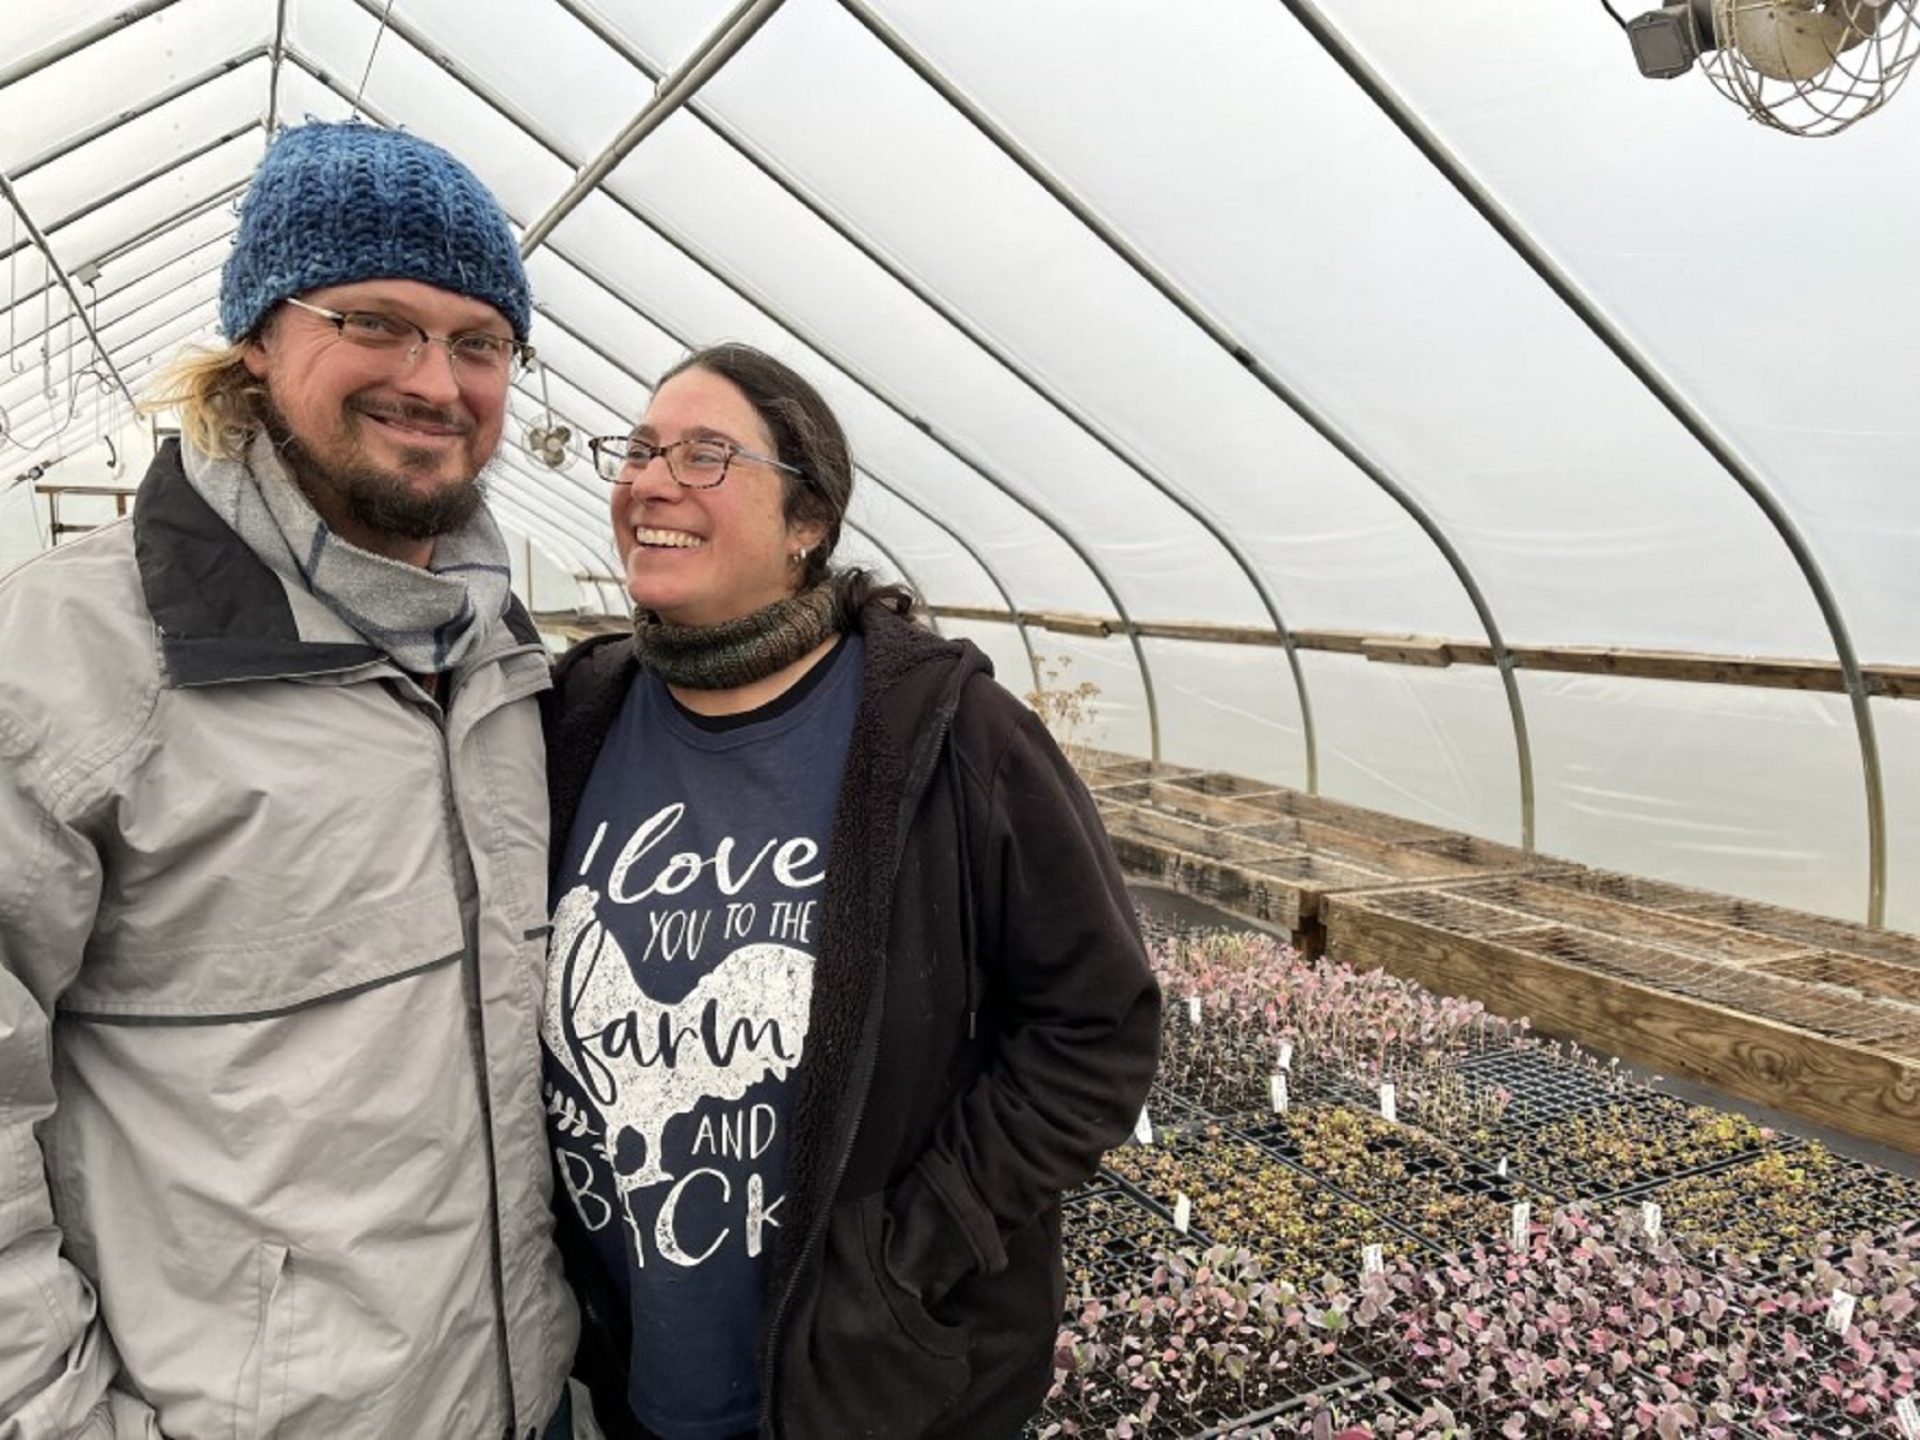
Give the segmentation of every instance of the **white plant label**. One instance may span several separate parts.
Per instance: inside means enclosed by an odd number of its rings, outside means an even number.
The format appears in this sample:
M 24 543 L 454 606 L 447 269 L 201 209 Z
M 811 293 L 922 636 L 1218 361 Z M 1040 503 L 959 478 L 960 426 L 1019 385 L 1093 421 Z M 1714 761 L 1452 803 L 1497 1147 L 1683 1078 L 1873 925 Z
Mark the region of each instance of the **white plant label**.
M 1901 1429 L 1903 1440 L 1920 1440 L 1920 1403 L 1912 1394 L 1898 1398 L 1895 1404 L 1894 1412 Z
M 1278 1045 L 1278 1065 L 1281 1070 L 1290 1070 L 1294 1047 L 1291 1039 L 1281 1039 Z
M 1525 1249 L 1529 1246 L 1531 1218 L 1531 1206 L 1529 1202 L 1522 1201 L 1515 1204 L 1512 1209 L 1510 1238 L 1513 1249 Z
M 1362 1275 L 1373 1275 L 1382 1274 L 1384 1270 L 1383 1246 L 1378 1243 L 1364 1245 L 1362 1257 Z
M 1153 1128 L 1147 1110 L 1143 1108 L 1134 1127 L 1133 1137 L 1136 1142 L 1142 1145 L 1151 1145 L 1153 1141 Z
M 1200 1025 L 1202 1012 L 1202 998 L 1198 995 L 1188 996 L 1187 1005 L 1188 1016 L 1190 1024 L 1196 1027 Z
M 1183 1234 L 1189 1232 L 1191 1220 L 1191 1200 L 1186 1194 L 1181 1193 L 1176 1196 L 1173 1219 L 1175 1230 Z
M 1825 1321 L 1827 1328 L 1837 1334 L 1844 1334 L 1850 1327 L 1858 1297 L 1853 1293 L 1844 1289 L 1836 1288 L 1832 1295 Z
M 1658 1202 L 1646 1201 L 1641 1204 L 1641 1217 L 1642 1229 L 1649 1240 L 1657 1240 L 1660 1236 L 1662 1224 L 1662 1209 Z
M 1397 1123 L 1397 1104 L 1394 1084 L 1390 1082 L 1381 1083 L 1379 1094 L 1379 1111 L 1382 1119 L 1390 1123 Z
M 1508 1178 L 1508 1159 L 1505 1155 L 1498 1159 L 1496 1172 L 1497 1178 L 1504 1180 Z
M 1270 1094 L 1273 1113 L 1283 1113 L 1288 1109 L 1289 1097 L 1287 1078 L 1284 1073 L 1276 1073 L 1270 1076 Z

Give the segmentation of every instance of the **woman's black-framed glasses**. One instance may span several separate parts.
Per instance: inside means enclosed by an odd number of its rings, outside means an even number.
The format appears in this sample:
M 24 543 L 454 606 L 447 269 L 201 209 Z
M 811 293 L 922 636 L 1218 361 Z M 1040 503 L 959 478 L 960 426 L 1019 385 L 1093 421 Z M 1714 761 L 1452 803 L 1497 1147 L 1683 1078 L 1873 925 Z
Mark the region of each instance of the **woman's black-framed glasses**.
M 670 476 L 685 489 L 711 489 L 723 483 L 732 459 L 737 457 L 769 466 L 807 481 L 808 477 L 797 467 L 722 439 L 702 436 L 684 438 L 666 445 L 657 445 L 629 436 L 592 437 L 587 444 L 594 457 L 596 473 L 606 482 L 620 484 L 630 471 L 637 472 L 658 456 L 665 460 Z

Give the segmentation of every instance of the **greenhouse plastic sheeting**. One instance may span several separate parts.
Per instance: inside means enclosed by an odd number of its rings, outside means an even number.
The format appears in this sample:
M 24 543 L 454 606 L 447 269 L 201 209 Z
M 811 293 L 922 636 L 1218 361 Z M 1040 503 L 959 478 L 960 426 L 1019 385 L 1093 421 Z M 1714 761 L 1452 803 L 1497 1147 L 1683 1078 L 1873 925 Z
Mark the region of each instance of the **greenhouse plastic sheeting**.
M 519 378 L 492 491 L 538 609 L 624 613 L 601 483 L 580 442 L 630 425 L 662 372 L 692 344 L 738 337 L 783 355 L 817 382 L 849 426 L 860 472 L 843 554 L 916 586 L 942 632 L 978 641 L 1010 689 L 1098 687 L 1075 739 L 1309 789 L 1572 858 L 1864 919 L 1876 872 L 1887 924 L 1920 927 L 1920 700 L 1526 668 L 1502 674 L 1498 646 L 1605 648 L 1837 662 L 1841 629 L 1868 667 L 1920 667 L 1920 442 L 1909 399 L 1920 297 L 1909 259 L 1920 224 L 1920 100 L 1899 100 L 1838 140 L 1808 145 L 1747 123 L 1700 78 L 1642 81 L 1613 20 L 1586 0 L 1511 6 L 1325 0 L 1328 24 L 1745 466 L 1744 487 L 1279 0 L 972 0 L 971 4 L 790 0 L 557 224 L 529 258 L 544 367 Z M 216 339 L 217 285 L 239 191 L 273 130 L 309 116 L 401 124 L 458 152 L 529 228 L 737 7 L 717 0 L 121 0 L 7 7 L 0 19 L 0 165 L 20 203 L 1 218 L 0 565 L 35 554 L 53 539 L 40 483 L 133 485 L 153 442 L 130 402 L 182 346 Z M 1357 637 L 1424 637 L 1480 650 L 1479 662 L 1431 668 L 1366 658 Z M 574 439 L 558 469 L 524 449 L 525 430 L 551 415 Z M 112 504 L 68 498 L 63 521 L 94 524 Z M 1868 798 L 1878 785 L 1885 830 L 1876 856 Z

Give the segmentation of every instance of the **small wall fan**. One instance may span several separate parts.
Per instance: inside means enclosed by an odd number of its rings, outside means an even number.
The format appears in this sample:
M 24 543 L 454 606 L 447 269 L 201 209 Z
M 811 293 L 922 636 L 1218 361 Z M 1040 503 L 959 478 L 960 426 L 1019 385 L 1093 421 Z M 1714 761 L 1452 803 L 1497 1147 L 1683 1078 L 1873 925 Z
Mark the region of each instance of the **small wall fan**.
M 571 432 L 569 427 L 556 423 L 549 417 L 527 427 L 524 432 L 524 441 L 531 454 L 549 467 L 557 469 L 564 467 L 568 461 Z
M 543 418 L 525 428 L 523 435 L 525 445 L 533 456 L 551 468 L 560 469 L 568 463 L 571 428 L 557 421 L 552 412 L 547 393 L 547 379 L 545 366 L 541 365 L 540 372 L 543 412 Z
M 1679 0 L 1624 24 L 1643 75 L 1669 79 L 1688 72 L 1699 59 L 1716 89 L 1762 123 L 1797 135 L 1834 135 L 1881 107 L 1901 85 L 1920 50 L 1920 0 Z

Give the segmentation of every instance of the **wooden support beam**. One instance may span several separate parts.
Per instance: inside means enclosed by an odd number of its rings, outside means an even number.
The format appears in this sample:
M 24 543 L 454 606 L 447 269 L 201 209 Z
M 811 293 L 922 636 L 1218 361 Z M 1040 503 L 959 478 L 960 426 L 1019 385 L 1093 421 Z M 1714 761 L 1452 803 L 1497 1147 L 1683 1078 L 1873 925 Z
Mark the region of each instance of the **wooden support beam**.
M 1524 670 L 1845 694 L 1844 678 L 1836 661 L 1745 656 L 1625 647 L 1510 646 L 1515 665 Z M 1495 664 L 1487 643 L 1446 637 L 1335 630 L 1295 630 L 1291 635 L 1296 650 L 1362 656 L 1371 661 L 1426 667 Z M 1180 621 L 1139 621 L 1053 612 L 1022 611 L 1019 618 L 1030 628 L 1095 637 L 1134 635 L 1215 644 L 1279 647 L 1281 638 L 1274 629 Z M 1890 699 L 1920 699 L 1920 665 L 1864 665 L 1863 669 L 1871 694 Z M 933 606 L 932 613 L 943 618 L 1012 624 L 1013 612 L 987 607 Z
M 1362 642 L 1362 654 L 1370 661 L 1440 668 L 1451 666 L 1452 660 L 1448 642 L 1430 637 L 1393 638 L 1389 637 L 1370 637 Z
M 1699 1079 L 1737 1096 L 1912 1153 L 1920 1132 L 1920 1060 L 1902 1045 L 1837 1039 L 1526 949 L 1551 925 L 1489 937 L 1449 935 L 1417 920 L 1388 915 L 1370 908 L 1368 895 L 1328 896 L 1321 913 L 1329 952 L 1355 964 L 1374 965 L 1440 993 L 1476 999 L 1498 1014 L 1528 1018 L 1541 1032 L 1569 1037 L 1600 1051 Z

